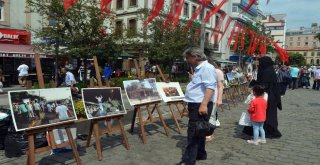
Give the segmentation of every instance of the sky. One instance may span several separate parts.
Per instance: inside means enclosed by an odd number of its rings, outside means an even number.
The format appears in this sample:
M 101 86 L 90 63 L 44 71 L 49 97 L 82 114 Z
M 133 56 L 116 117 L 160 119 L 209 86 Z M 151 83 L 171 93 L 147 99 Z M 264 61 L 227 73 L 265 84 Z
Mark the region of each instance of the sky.
M 267 14 L 271 13 L 272 14 L 279 14 L 286 13 L 287 15 L 286 19 L 287 23 L 287 29 L 289 28 L 306 27 L 310 27 L 312 23 L 316 23 L 320 24 L 320 0 L 270 0 L 269 4 L 267 6 L 266 4 L 267 0 L 260 0 L 259 4 L 262 10 L 263 11 Z

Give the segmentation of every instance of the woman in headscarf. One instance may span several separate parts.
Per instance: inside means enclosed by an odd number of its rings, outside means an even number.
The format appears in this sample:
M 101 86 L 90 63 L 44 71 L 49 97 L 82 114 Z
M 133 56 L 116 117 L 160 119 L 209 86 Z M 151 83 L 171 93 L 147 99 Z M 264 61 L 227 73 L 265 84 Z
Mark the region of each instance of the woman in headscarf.
M 270 57 L 265 56 L 259 59 L 259 64 L 256 84 L 264 86 L 265 90 L 268 94 L 266 121 L 265 120 L 264 128 L 266 133 L 266 137 L 271 138 L 279 138 L 282 136 L 278 128 L 277 109 L 283 110 L 282 109 L 281 99 L 277 80 L 277 76 L 273 67 L 274 63 Z M 252 135 L 252 127 L 245 127 L 243 131 L 245 133 L 249 135 Z

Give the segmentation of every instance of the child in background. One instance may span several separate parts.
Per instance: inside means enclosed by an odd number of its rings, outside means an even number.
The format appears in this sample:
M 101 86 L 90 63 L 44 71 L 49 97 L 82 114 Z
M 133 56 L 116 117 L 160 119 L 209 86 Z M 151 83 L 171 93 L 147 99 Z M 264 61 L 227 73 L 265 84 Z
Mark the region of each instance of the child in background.
M 267 102 L 264 98 L 264 89 L 260 86 L 254 86 L 253 89 L 253 94 L 255 97 L 251 102 L 248 111 L 249 115 L 250 113 L 250 118 L 252 123 L 253 129 L 253 140 L 249 140 L 247 141 L 248 143 L 257 145 L 260 143 L 266 143 L 265 134 L 265 132 L 263 126 L 266 119 Z M 261 140 L 259 140 L 259 133 L 260 131 Z

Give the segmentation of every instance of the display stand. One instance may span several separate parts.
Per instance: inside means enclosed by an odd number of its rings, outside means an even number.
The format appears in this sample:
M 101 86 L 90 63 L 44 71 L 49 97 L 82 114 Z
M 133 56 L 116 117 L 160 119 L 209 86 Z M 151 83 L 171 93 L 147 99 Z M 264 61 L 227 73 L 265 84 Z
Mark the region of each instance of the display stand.
M 28 159 L 28 165 L 34 165 L 35 163 L 35 154 L 48 151 L 57 148 L 65 147 L 69 145 L 71 146 L 76 162 L 79 165 L 81 164 L 81 162 L 77 148 L 75 144 L 70 130 L 70 126 L 74 124 L 74 121 L 68 121 L 70 122 L 66 122 L 53 125 L 49 126 L 45 126 L 33 129 L 26 130 L 25 133 L 28 137 L 28 153 L 27 151 Z M 60 128 L 64 128 L 66 131 L 68 138 L 68 142 L 61 144 L 57 145 L 55 142 L 53 133 L 53 129 L 57 129 Z M 39 148 L 35 149 L 35 145 L 34 138 L 36 133 L 40 133 L 42 132 L 46 132 L 49 134 L 47 135 L 48 141 L 48 146 L 46 147 Z M 39 84 L 39 88 L 45 88 L 44 83 L 41 65 L 40 58 L 40 56 L 37 52 L 34 57 L 36 66 L 38 80 Z
M 183 118 L 184 116 L 188 116 L 188 110 L 184 102 L 185 101 L 179 100 L 179 101 L 175 101 L 167 102 L 167 106 L 168 105 L 172 115 L 172 117 L 175 122 L 175 124 L 178 129 L 179 134 L 181 134 L 181 129 L 179 124 L 177 120 L 177 111 L 180 118 Z M 182 105 L 182 109 L 179 108 L 179 105 Z M 177 110 L 176 112 L 174 109 L 174 108 Z
M 138 114 L 140 131 L 141 131 L 141 135 L 143 143 L 145 144 L 147 143 L 147 139 L 145 133 L 144 124 L 146 123 L 150 123 L 156 121 L 161 121 L 165 131 L 166 135 L 169 136 L 169 131 L 167 126 L 163 118 L 161 111 L 159 107 L 160 101 L 156 101 L 158 102 L 154 102 L 143 104 L 135 105 L 134 108 L 134 112 L 132 120 L 131 129 L 131 133 L 133 133 L 135 122 L 137 114 Z M 143 120 L 142 112 L 141 107 L 142 107 L 145 106 L 148 114 L 148 118 L 147 120 Z M 154 118 L 152 115 L 153 115 L 154 110 L 157 110 L 159 117 Z M 152 105 L 153 107 L 152 111 L 150 111 L 150 108 Z
M 86 147 L 89 147 L 90 145 L 92 132 L 94 133 L 96 146 L 98 158 L 99 161 L 103 160 L 102 159 L 102 152 L 101 147 L 100 136 L 113 132 L 117 132 L 120 131 L 124 139 L 124 143 L 127 150 L 131 149 L 130 148 L 128 141 L 128 139 L 126 133 L 124 129 L 124 124 L 123 126 L 122 120 L 124 116 L 122 115 L 116 115 L 118 116 L 106 117 L 102 117 L 91 119 L 91 122 L 87 140 L 87 144 Z M 93 57 L 94 61 L 95 68 L 97 75 L 97 79 L 99 88 L 101 88 L 103 87 L 98 65 L 97 58 L 96 56 Z M 103 121 L 107 122 L 107 128 L 104 130 L 100 130 L 99 127 L 98 123 L 99 121 Z M 112 126 L 112 120 L 116 120 L 118 123 L 119 124 L 115 127 Z

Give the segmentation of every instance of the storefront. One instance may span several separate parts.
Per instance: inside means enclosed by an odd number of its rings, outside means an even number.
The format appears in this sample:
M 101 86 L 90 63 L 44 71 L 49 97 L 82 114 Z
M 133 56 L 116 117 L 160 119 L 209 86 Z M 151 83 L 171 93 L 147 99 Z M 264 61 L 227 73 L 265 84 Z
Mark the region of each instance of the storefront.
M 14 84 L 18 84 L 17 77 L 18 77 L 18 73 L 17 69 L 21 62 L 25 62 L 29 67 L 29 74 L 30 74 L 29 78 L 32 80 L 36 79 L 36 72 L 34 58 L 34 47 L 30 45 L 31 39 L 30 33 L 24 30 L 6 29 L 0 29 L 0 68 L 2 69 L 5 76 L 6 80 L 5 84 L 10 85 Z M 53 65 L 53 58 L 49 55 L 41 54 L 41 62 L 43 69 L 45 79 L 49 79 L 51 77 Z

